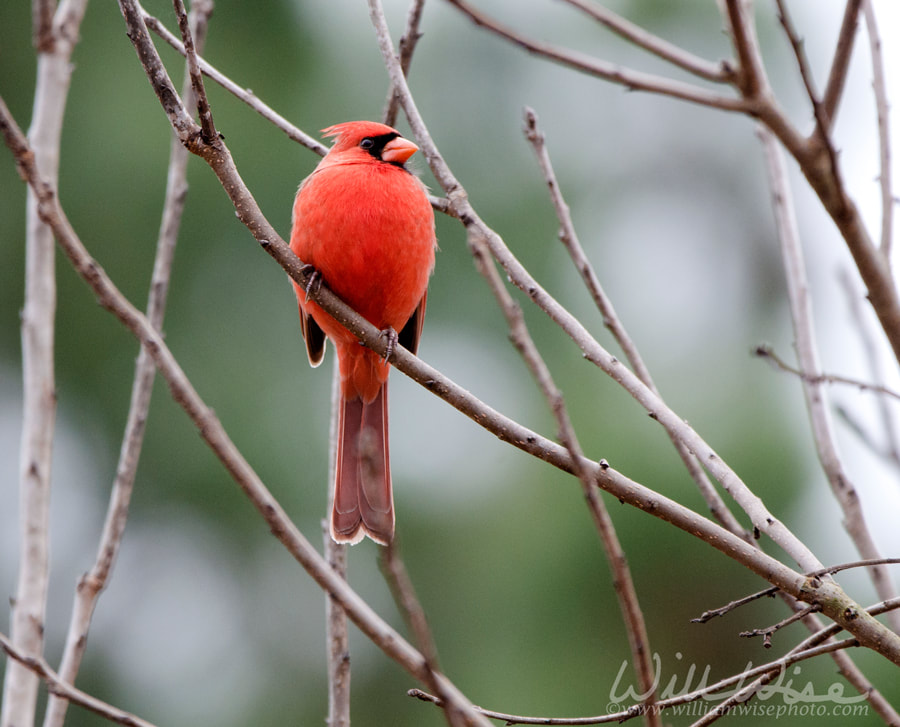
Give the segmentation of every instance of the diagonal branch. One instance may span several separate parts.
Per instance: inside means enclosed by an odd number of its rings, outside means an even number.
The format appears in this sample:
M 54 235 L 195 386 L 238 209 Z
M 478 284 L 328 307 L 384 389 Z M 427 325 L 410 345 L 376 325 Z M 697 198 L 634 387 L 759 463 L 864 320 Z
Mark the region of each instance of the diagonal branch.
M 822 102 L 823 113 L 828 120 L 829 127 L 833 125 L 836 112 L 846 82 L 857 30 L 859 11 L 863 0 L 847 0 L 833 60 Z
M 747 112 L 751 107 L 742 99 L 724 96 L 694 85 L 626 68 L 565 48 L 548 43 L 530 39 L 505 26 L 474 7 L 464 0 L 446 0 L 477 24 L 533 54 L 556 62 L 580 72 L 622 85 L 632 91 L 643 91 L 668 96 L 727 111 Z
M 0 647 L 13 660 L 31 673 L 45 681 L 51 694 L 55 697 L 78 705 L 112 722 L 129 727 L 155 727 L 151 723 L 100 700 L 72 686 L 53 671 L 47 662 L 41 657 L 30 656 L 15 647 L 10 639 L 0 632 Z
M 734 72 L 727 63 L 713 63 L 697 56 L 651 33 L 642 27 L 620 16 L 592 0 L 564 0 L 579 9 L 624 39 L 654 55 L 690 73 L 709 81 L 718 82 L 733 82 Z
M 420 28 L 421 19 L 424 6 L 424 0 L 412 0 L 408 13 L 406 28 L 399 41 L 400 63 L 404 76 L 408 74 L 415 48 L 422 35 Z M 399 108 L 399 98 L 393 86 L 388 90 L 388 98 L 383 116 L 383 122 L 389 126 L 394 126 Z
M 543 133 L 538 128 L 536 115 L 532 109 L 525 109 L 525 127 L 526 137 L 533 146 L 550 193 L 560 226 L 559 237 L 570 256 L 603 319 L 603 323 L 618 343 L 636 375 L 655 394 L 659 395 L 648 369 L 635 344 L 624 327 L 582 247 L 570 215 L 569 207 L 563 197 L 546 147 Z M 715 518 L 726 528 L 737 535 L 747 533 L 725 504 L 695 456 L 680 440 L 672 438 L 673 444 Z M 747 534 L 748 541 L 752 536 Z
M 566 447 L 575 466 L 574 473 L 579 479 L 591 515 L 604 547 L 613 578 L 614 588 L 623 618 L 641 693 L 646 696 L 645 707 L 645 720 L 648 725 L 661 725 L 659 714 L 655 708 L 656 688 L 646 625 L 626 557 L 607 509 L 596 490 L 595 481 L 589 469 L 580 464 L 585 459 L 568 412 L 562 392 L 558 389 L 546 364 L 529 333 L 521 309 L 504 285 L 484 240 L 477 237 L 471 229 L 469 242 L 477 267 L 487 282 L 507 321 L 511 341 L 522 357 L 546 400 L 556 421 L 559 441 Z

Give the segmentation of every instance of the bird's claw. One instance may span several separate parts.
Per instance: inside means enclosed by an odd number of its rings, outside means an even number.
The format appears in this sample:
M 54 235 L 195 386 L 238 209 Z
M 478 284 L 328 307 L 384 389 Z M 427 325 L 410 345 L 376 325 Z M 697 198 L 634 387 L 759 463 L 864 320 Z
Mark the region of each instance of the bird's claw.
M 304 302 L 308 302 L 311 293 L 318 292 L 322 284 L 322 276 L 311 264 L 305 264 L 301 269 L 310 276 L 305 288 L 305 298 Z
M 399 337 L 398 333 L 391 327 L 387 327 L 381 331 L 381 336 L 387 339 L 387 343 L 383 359 L 383 363 L 387 364 L 395 350 L 398 343 Z

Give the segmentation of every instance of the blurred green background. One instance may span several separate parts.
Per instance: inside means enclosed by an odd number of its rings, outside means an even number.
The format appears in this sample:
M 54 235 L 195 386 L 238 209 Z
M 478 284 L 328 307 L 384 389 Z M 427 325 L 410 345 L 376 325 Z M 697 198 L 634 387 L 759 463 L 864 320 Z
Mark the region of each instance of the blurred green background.
M 536 109 L 582 242 L 666 398 L 825 563 L 856 559 L 816 462 L 798 383 L 753 359 L 749 351 L 764 340 L 789 357 L 791 332 L 760 151 L 749 120 L 615 87 L 531 57 L 474 27 L 444 2 L 430 1 L 409 80 L 432 136 L 479 211 L 548 290 L 618 354 L 556 238 L 557 223 L 530 148 L 521 134 L 523 105 Z M 512 713 L 569 716 L 604 713 L 613 691 L 634 683 L 628 669 L 616 688 L 615 678 L 629 652 L 605 559 L 576 481 L 504 445 L 397 373 L 392 382 L 392 457 L 401 549 L 434 631 L 443 669 L 475 703 Z M 317 725 L 327 714 L 322 593 L 280 546 L 159 382 L 156 387 L 123 552 L 95 617 L 79 687 L 158 724 Z M 194 158 L 165 324 L 166 340 L 194 384 L 249 461 L 310 540 L 319 545 L 326 495 L 329 371 L 308 368 L 288 279 L 243 228 L 209 168 Z M 81 30 L 63 136 L 59 197 L 82 240 L 124 293 L 140 308 L 145 302 L 163 198 L 170 130 L 128 40 L 115 2 L 92 2 Z M 136 345 L 60 257 L 56 355 L 59 405 L 54 465 L 52 578 L 46 626 L 48 660 L 58 663 L 77 577 L 92 564 L 127 412 Z M 342 120 L 380 117 L 388 85 L 363 0 L 217 1 L 204 56 L 308 133 Z M 766 601 L 700 627 L 689 622 L 703 611 L 763 587 L 759 579 L 679 530 L 607 499 L 634 574 L 664 685 L 683 688 L 691 665 L 714 680 L 771 658 L 799 640 L 798 628 L 777 637 L 772 652 L 736 633 L 783 618 L 781 603 Z M 508 340 L 504 321 L 472 263 L 460 225 L 438 218 L 440 249 L 420 356 L 491 405 L 552 438 L 553 420 Z M 704 513 L 703 503 L 664 434 L 627 395 L 584 360 L 569 340 L 523 299 L 528 324 L 567 399 L 585 453 Z M 14 593 L 17 560 L 16 485 L 21 412 L 19 319 L 23 296 L 24 189 L 8 152 L 0 152 L 0 594 Z M 295 187 L 319 160 L 210 83 L 213 115 L 248 185 L 271 222 L 287 237 Z M 835 274 L 850 262 L 828 221 L 795 178 L 825 366 L 865 379 L 865 362 Z M 440 711 L 405 696 L 412 679 L 353 631 L 353 725 L 443 725 Z M 575 11 L 551 0 L 477 3 L 523 31 L 643 70 L 665 70 Z M 867 58 L 861 41 L 836 132 L 849 182 L 868 218 L 877 221 L 877 163 Z M 631 19 L 713 61 L 730 54 L 714 4 L 624 0 L 613 6 Z M 28 2 L 0 2 L 0 92 L 23 128 L 29 123 L 35 73 Z M 885 553 L 898 553 L 896 477 L 844 427 L 840 443 Z M 776 90 L 802 129 L 809 129 L 810 114 L 778 24 L 761 3 L 760 30 Z M 822 83 L 843 3 L 797 3 L 795 18 Z M 377 548 L 368 542 L 350 551 L 350 582 L 389 622 L 406 631 L 377 567 Z M 858 661 L 894 704 L 900 704 L 900 680 L 880 657 L 859 653 Z M 796 689 L 809 681 L 820 695 L 838 680 L 832 661 L 819 660 L 790 675 Z M 865 424 L 874 422 L 872 398 L 838 389 L 833 395 Z M 852 573 L 841 579 L 862 603 L 876 600 L 865 578 Z M 406 2 L 386 2 L 396 43 L 403 27 Z M 176 28 L 169 2 L 148 0 L 146 9 Z M 99 725 L 102 720 L 73 707 L 68 725 Z M 180 83 L 181 63 L 166 49 L 170 73 Z M 848 718 L 823 716 L 817 724 L 845 725 Z M 781 717 L 779 724 L 811 724 L 807 717 Z M 872 713 L 851 724 L 878 724 Z M 437 190 L 421 159 L 422 177 Z

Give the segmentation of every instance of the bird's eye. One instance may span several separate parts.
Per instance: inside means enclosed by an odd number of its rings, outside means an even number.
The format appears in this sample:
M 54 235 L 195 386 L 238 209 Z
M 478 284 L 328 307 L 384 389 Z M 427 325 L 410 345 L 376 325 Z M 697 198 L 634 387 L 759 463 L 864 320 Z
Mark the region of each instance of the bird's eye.
M 359 147 L 365 150 L 369 150 L 373 148 L 375 144 L 374 138 L 368 137 L 363 139 L 360 143 Z

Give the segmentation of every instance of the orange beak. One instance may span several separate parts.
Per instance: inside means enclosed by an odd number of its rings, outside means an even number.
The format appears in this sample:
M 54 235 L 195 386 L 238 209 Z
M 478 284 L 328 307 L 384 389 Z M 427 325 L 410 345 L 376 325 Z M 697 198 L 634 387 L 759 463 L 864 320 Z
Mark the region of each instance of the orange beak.
M 414 154 L 418 150 L 418 146 L 412 142 L 402 137 L 397 137 L 386 144 L 383 149 L 381 157 L 385 162 L 402 164 Z

